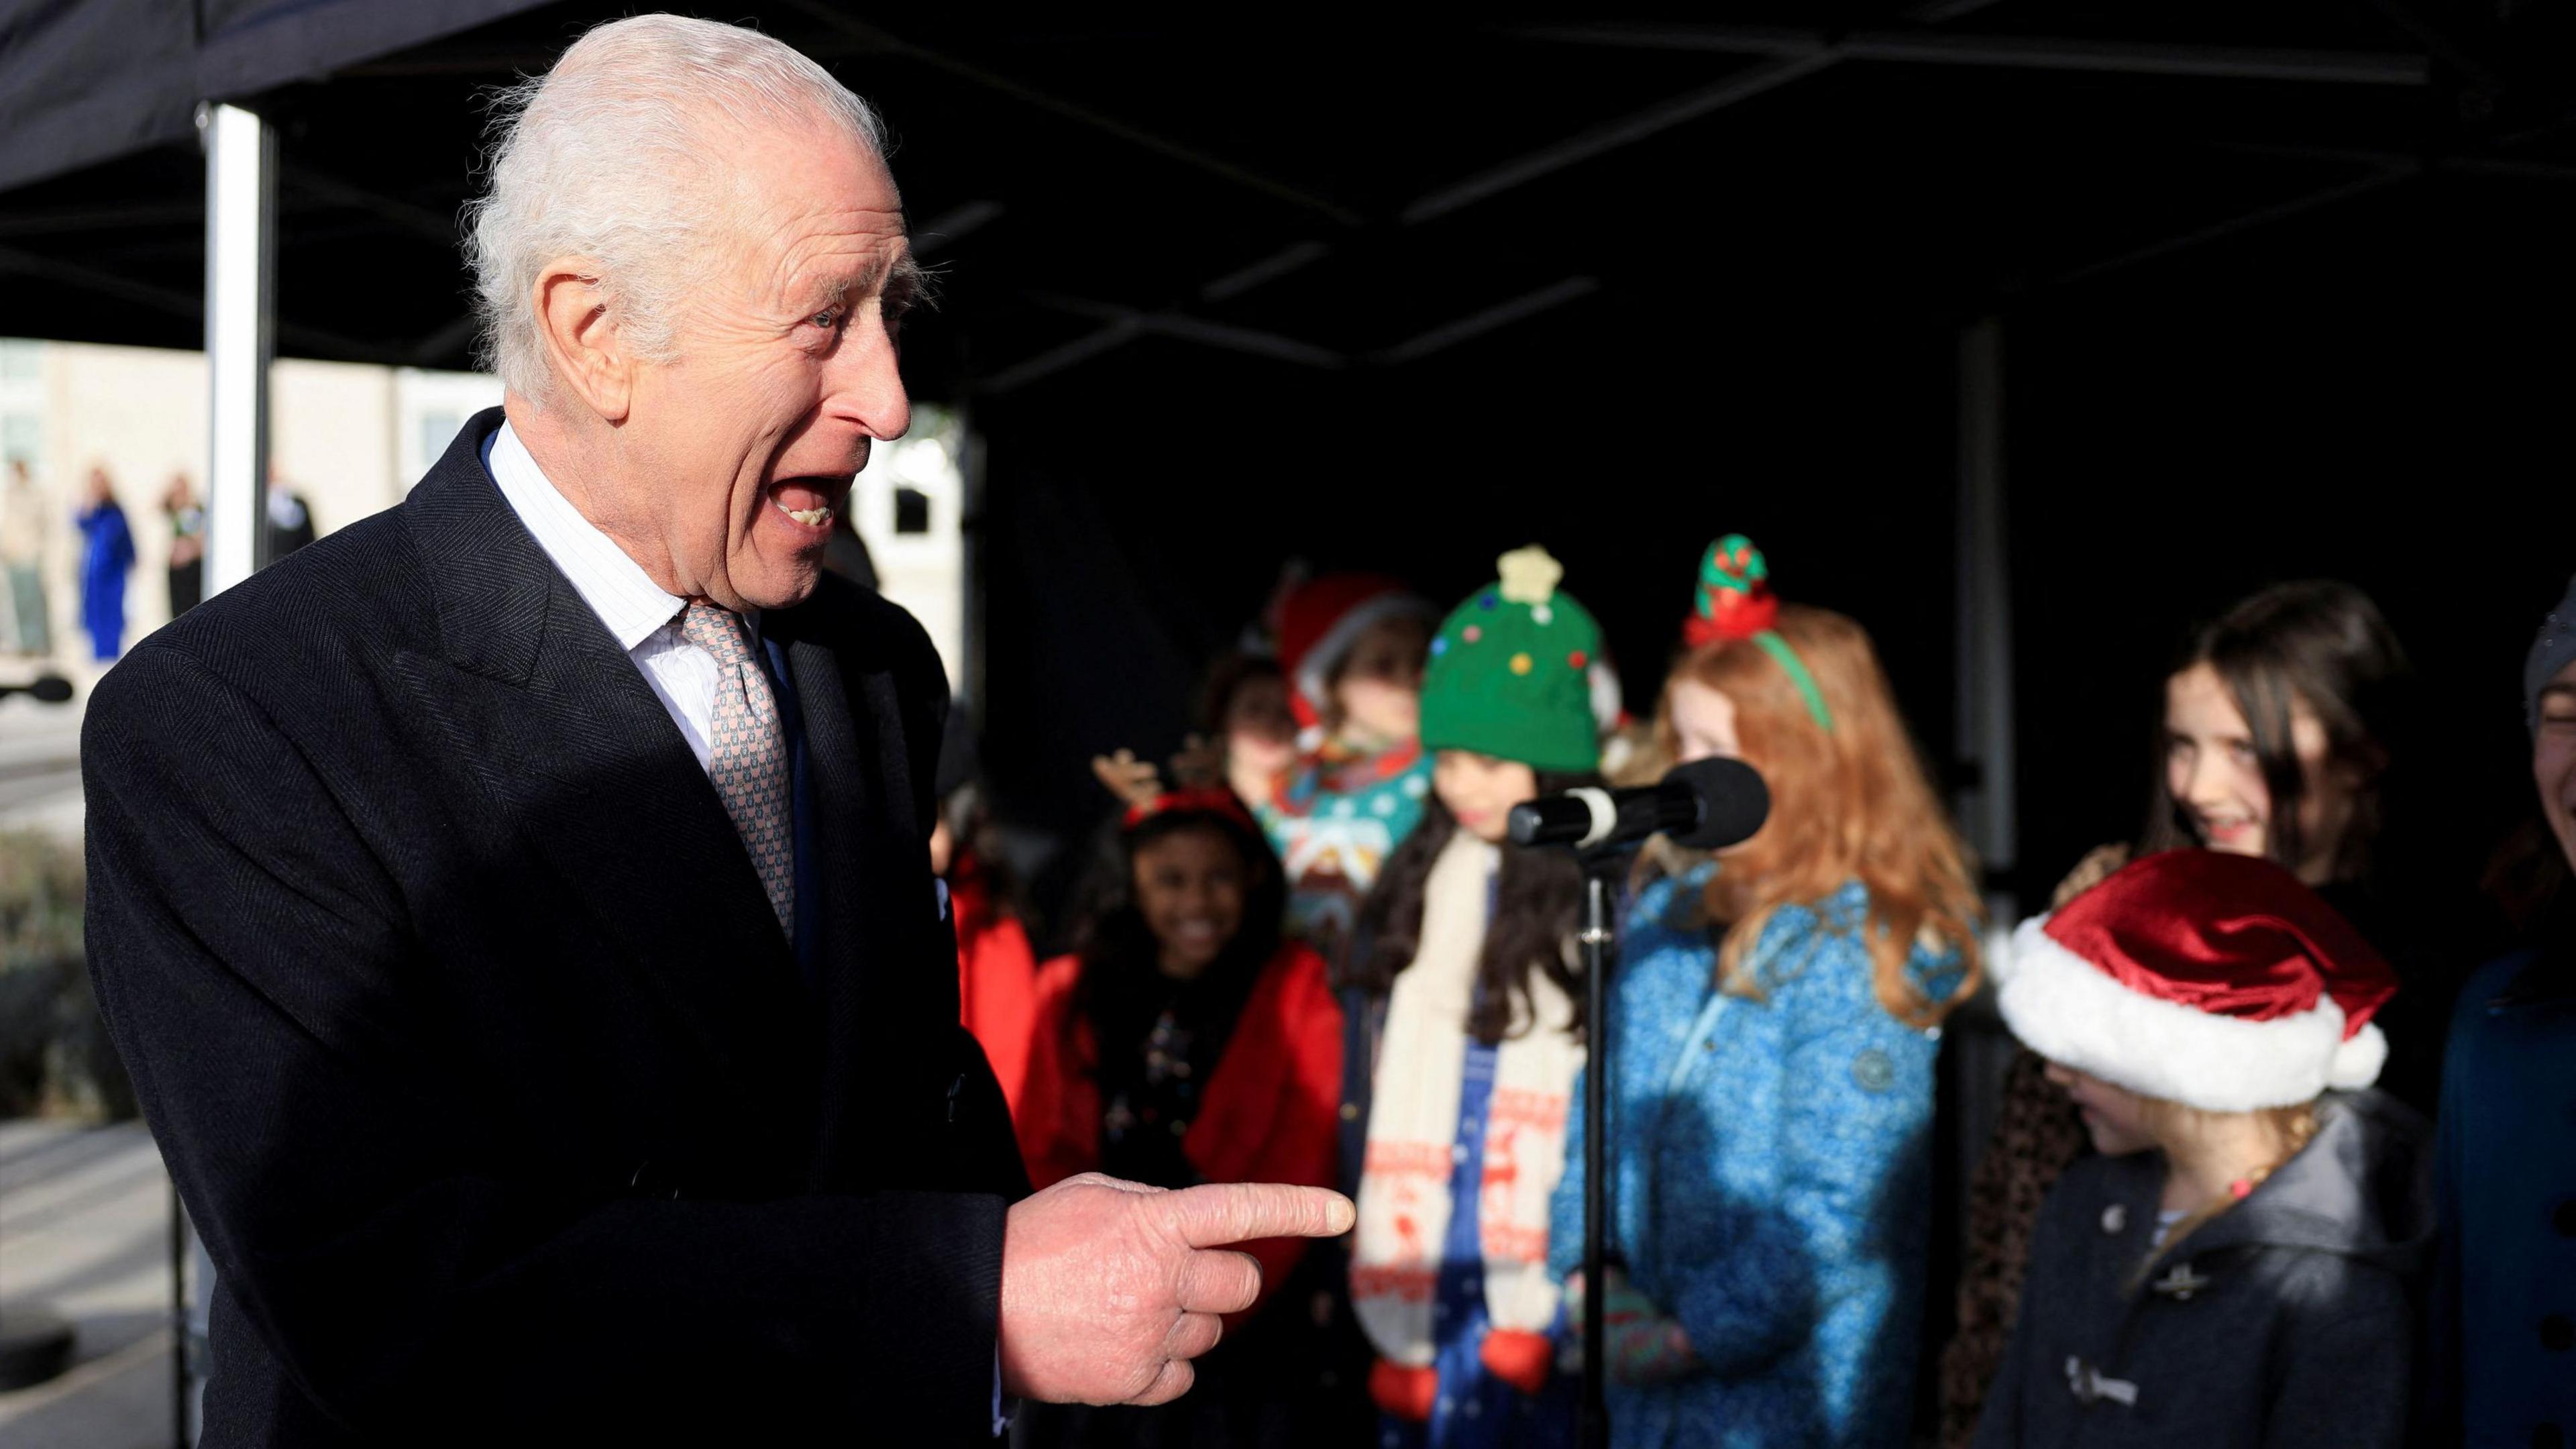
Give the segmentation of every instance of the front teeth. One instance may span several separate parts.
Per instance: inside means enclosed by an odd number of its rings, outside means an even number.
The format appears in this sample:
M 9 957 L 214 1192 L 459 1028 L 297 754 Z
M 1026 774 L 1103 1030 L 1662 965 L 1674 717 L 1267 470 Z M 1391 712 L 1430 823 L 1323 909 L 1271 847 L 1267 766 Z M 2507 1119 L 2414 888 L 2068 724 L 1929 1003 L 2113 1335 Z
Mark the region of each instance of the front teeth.
M 827 525 L 835 515 L 829 506 L 807 510 L 790 509 L 773 500 L 775 506 L 792 518 L 806 526 L 819 528 Z

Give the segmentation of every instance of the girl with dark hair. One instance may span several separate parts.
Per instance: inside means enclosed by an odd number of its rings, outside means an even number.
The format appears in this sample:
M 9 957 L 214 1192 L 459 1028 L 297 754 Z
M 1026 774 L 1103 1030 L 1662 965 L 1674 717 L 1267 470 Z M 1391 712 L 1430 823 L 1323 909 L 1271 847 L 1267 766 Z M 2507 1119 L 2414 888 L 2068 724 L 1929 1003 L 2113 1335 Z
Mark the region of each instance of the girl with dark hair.
M 1763 829 L 1713 858 L 1659 847 L 1626 920 L 1605 1023 L 1609 1180 L 1606 1388 L 1614 1445 L 1622 1447 L 1896 1445 L 1907 1440 L 1931 1214 L 1931 1127 L 1939 1023 L 1977 985 L 1977 894 L 1966 851 L 1932 790 L 1865 630 L 1841 614 L 1776 601 L 1761 553 L 1733 534 L 1707 551 L 1686 647 L 1668 677 L 1657 716 L 1657 753 L 1672 761 L 1732 756 L 1760 769 L 1773 802 Z M 1551 1263 L 1580 1292 L 1583 1142 L 1575 1132 L 1557 1194 Z
M 2358 589 L 2331 580 L 2279 584 L 2251 596 L 2199 632 L 2167 681 L 2161 759 L 2141 853 L 2193 846 L 2270 858 L 2318 889 L 2366 876 L 2381 822 L 2381 783 L 2406 734 L 2402 717 L 2410 672 L 2403 649 L 2373 603 Z
M 1035 1187 L 1090 1171 L 1166 1189 L 1219 1181 L 1332 1185 L 1343 1024 L 1320 956 L 1281 935 L 1285 890 L 1278 865 L 1253 818 L 1226 786 L 1207 782 L 1168 790 L 1126 755 L 1095 765 L 1128 803 L 1120 837 L 1127 873 L 1076 927 L 1079 949 L 1040 968 L 1027 1082 L 1014 1118 Z M 1263 1301 L 1228 1320 L 1228 1342 L 1198 1364 L 1198 1388 L 1177 1403 L 1146 1410 L 1030 1408 L 1029 1444 L 1212 1445 L 1255 1441 L 1263 1424 L 1296 1423 L 1312 1409 L 1317 1387 L 1303 1368 L 1314 1330 L 1279 1292 L 1301 1260 L 1302 1239 L 1245 1244 L 1263 1268 Z
M 2166 679 L 2151 802 L 2137 848 L 2109 844 L 2089 854 L 2057 889 L 2052 905 L 2063 906 L 2137 855 L 2192 848 L 2267 858 L 2319 893 L 2396 966 L 2411 988 L 2383 1018 L 2391 1046 L 2383 1086 L 2390 1095 L 2428 1113 L 2438 1086 L 2441 1028 L 2451 996 L 2435 963 L 2457 955 L 2457 943 L 2418 939 L 2434 920 L 2455 932 L 2465 915 L 2427 909 L 2420 877 L 2395 890 L 2377 862 L 2391 771 L 2409 743 L 2411 671 L 2403 648 L 2368 595 L 2346 583 L 2315 579 L 2273 585 L 2244 599 L 2192 634 Z M 2035 1055 L 2023 1050 L 2008 1069 L 1995 1135 L 1971 1178 L 1967 1250 L 1959 1293 L 1959 1328 L 1943 1358 L 1942 1442 L 1955 1449 L 1967 1443 L 2016 1314 L 2036 1211 L 2060 1173 L 2086 1148 L 2086 1133 Z
M 1569 857 L 1505 844 L 1509 809 L 1545 789 L 1597 778 L 1598 750 L 1589 665 L 1602 652 L 1598 628 L 1581 605 L 1555 589 L 1563 569 L 1535 546 L 1502 557 L 1499 579 L 1451 612 L 1434 639 L 1421 693 L 1422 744 L 1434 754 L 1433 787 L 1420 824 L 1390 859 L 1362 909 L 1347 973 L 1355 1044 L 1348 1053 L 1345 1172 L 1355 1172 L 1358 1215 L 1349 1286 L 1355 1315 L 1375 1354 L 1368 1387 L 1383 1416 L 1378 1442 L 1392 1447 L 1561 1445 L 1571 1439 L 1572 1393 L 1555 1368 L 1565 1323 L 1560 1291 L 1546 1270 L 1550 1196 L 1562 1168 L 1571 1092 L 1583 1055 L 1573 937 L 1583 884 Z

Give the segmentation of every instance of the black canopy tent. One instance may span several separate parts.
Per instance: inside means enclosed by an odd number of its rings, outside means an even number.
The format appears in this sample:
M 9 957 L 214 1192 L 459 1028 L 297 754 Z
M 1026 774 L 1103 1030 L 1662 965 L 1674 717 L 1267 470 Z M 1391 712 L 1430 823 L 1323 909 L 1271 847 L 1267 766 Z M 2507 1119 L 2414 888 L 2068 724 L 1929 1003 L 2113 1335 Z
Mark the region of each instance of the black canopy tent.
M 2154 512 L 2135 492 L 2031 474 L 2026 452 L 2058 441 L 2032 396 L 2117 362 L 2164 378 L 2228 364 L 2231 332 L 2309 306 L 2366 335 L 2286 364 L 2287 377 L 2427 360 L 2405 327 L 2466 324 L 2442 299 L 2465 285 L 2536 298 L 2570 178 L 2562 21 L 2529 6 L 2045 6 L 2030 0 L 1734 8 L 1733 19 L 1316 25 L 866 17 L 819 0 L 777 0 L 741 14 L 820 58 L 887 111 L 917 235 L 949 273 L 942 307 L 908 341 L 916 390 L 972 407 L 983 450 L 987 689 L 1002 796 L 1059 825 L 1089 809 L 1080 756 L 1113 743 L 1164 744 L 1195 660 L 1253 611 L 1281 557 L 1401 566 L 1436 593 L 1462 592 L 1500 547 L 1544 535 L 1608 618 L 1638 694 L 1652 685 L 1698 536 L 1741 525 L 1769 538 L 1792 590 L 1868 617 L 1936 759 L 1974 756 L 1960 729 L 1958 506 L 1961 329 L 2000 317 L 2014 368 L 2013 558 L 2028 571 L 2089 543 L 2094 577 L 2153 577 L 2103 667 L 2134 676 L 2177 618 L 2278 569 L 2274 548 L 2164 567 L 2139 526 L 2090 537 L 2081 510 Z M 605 4 L 20 2 L 0 32 L 0 272 L 15 276 L 6 331 L 185 347 L 202 341 L 203 181 L 188 119 L 199 97 L 245 101 L 279 134 L 276 345 L 291 355 L 458 367 L 471 357 L 454 228 L 479 141 L 478 89 L 539 68 Z M 2125 762 L 2029 817 L 2047 877 L 2073 841 L 2123 826 L 2136 771 Z M 2315 479 L 2295 467 L 2225 485 L 2229 506 L 2297 513 Z M 2047 617 L 2026 620 L 2014 652 L 2087 672 L 2102 655 L 2063 647 Z M 2337 567 L 2358 527 L 2307 518 L 2308 569 Z M 2112 453 L 2194 428 L 2189 414 L 2120 421 Z M 2046 705 L 2009 709 L 2026 739 L 2063 738 Z M 2356 419 L 2376 427 L 2441 425 L 2418 406 Z
M 906 338 L 915 391 L 970 408 L 977 437 L 978 692 L 994 794 L 1017 817 L 1070 834 L 1097 806 L 1083 760 L 1112 746 L 1169 747 L 1196 667 L 1256 610 L 1283 558 L 1401 570 L 1438 597 L 1465 593 L 1503 548 L 1543 539 L 1611 633 L 1637 709 L 1649 708 L 1700 546 L 1730 528 L 1762 540 L 1788 595 L 1843 608 L 1870 625 L 1928 754 L 1951 773 L 2005 899 L 2036 900 L 2085 847 L 2135 829 L 2163 661 L 2180 624 L 2271 578 L 2336 573 L 2372 589 L 2419 655 L 2447 789 L 2417 819 L 2462 869 L 2523 804 L 2513 661 L 2571 564 L 2555 402 L 2568 391 L 2576 131 L 2567 16 L 2522 2 L 2144 6 L 2004 0 L 1729 6 L 1726 18 L 1315 21 L 869 16 L 818 0 L 764 0 L 727 9 L 813 54 L 887 113 L 916 238 L 945 274 L 942 302 Z M 471 358 L 453 219 L 471 189 L 482 88 L 540 68 L 609 4 L 17 4 L 0 26 L 0 333 L 183 346 L 201 342 L 205 174 L 186 122 L 200 97 L 246 104 L 278 134 L 277 346 L 296 355 L 454 368 Z
M 397 6 L 358 0 L 85 0 L 76 4 L 17 0 L 0 11 L 0 138 L 0 192 L 192 136 L 197 101 L 243 97 L 436 39 L 542 2 L 538 0 L 418 0 Z

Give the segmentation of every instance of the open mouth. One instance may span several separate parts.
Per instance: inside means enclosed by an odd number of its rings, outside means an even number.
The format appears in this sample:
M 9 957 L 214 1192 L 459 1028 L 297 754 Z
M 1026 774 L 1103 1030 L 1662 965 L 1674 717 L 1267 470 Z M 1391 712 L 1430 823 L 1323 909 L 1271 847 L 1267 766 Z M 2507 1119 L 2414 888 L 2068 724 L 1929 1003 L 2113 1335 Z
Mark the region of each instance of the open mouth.
M 836 518 L 840 500 L 845 497 L 849 480 L 785 479 L 771 485 L 768 491 L 772 508 L 800 528 L 819 533 L 828 531 Z

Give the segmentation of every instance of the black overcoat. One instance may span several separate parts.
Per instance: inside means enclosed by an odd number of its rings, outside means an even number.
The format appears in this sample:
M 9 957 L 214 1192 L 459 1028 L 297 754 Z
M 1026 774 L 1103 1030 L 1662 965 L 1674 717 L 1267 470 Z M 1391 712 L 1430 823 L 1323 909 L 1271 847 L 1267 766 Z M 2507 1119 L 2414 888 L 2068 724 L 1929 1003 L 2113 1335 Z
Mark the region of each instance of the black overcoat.
M 2017 1322 L 1974 1440 L 1977 1449 L 2396 1449 L 2405 1442 L 2418 1282 L 2432 1241 L 2427 1128 L 2407 1107 L 2377 1091 L 2329 1092 L 2317 1103 L 2317 1135 L 2238 1204 L 2180 1240 L 2158 1248 L 2154 1237 L 2166 1171 L 2160 1153 L 2084 1157 L 2064 1173 L 2039 1213 Z
M 925 852 L 946 689 L 936 652 L 904 611 L 836 579 L 761 625 L 782 648 L 801 727 L 802 950 L 790 950 L 719 798 L 640 672 L 506 504 L 479 458 L 500 410 L 479 415 L 404 503 L 298 553 L 151 636 L 100 682 L 82 733 L 89 850 L 88 948 L 100 1003 L 217 1271 L 205 1445 L 974 1442 L 990 1436 L 1004 1210 L 1026 1186 L 990 1069 L 958 1024 L 954 947 Z

